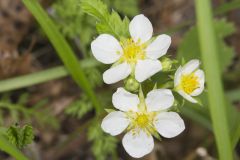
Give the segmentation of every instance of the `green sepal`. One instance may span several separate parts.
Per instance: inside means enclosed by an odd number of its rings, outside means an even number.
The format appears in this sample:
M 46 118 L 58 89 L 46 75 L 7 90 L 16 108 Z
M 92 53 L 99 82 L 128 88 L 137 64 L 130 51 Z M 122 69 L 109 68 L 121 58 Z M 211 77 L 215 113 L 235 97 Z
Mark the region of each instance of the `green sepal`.
M 111 109 L 103 109 L 108 113 L 110 113 L 115 111 L 117 110 Z
M 184 57 L 182 57 L 181 60 L 181 65 L 184 65 L 186 62 Z
M 157 131 L 153 131 L 155 132 L 151 133 L 154 137 L 160 141 L 162 141 L 162 139 L 160 135 L 159 135 Z
M 174 82 L 173 81 L 169 81 L 159 86 L 161 88 L 174 88 Z
M 153 89 L 154 90 L 158 88 L 157 82 L 156 84 L 155 82 Z
M 196 103 L 202 107 L 203 107 L 203 104 L 201 99 L 197 97 L 195 98 L 194 99 L 198 102 Z

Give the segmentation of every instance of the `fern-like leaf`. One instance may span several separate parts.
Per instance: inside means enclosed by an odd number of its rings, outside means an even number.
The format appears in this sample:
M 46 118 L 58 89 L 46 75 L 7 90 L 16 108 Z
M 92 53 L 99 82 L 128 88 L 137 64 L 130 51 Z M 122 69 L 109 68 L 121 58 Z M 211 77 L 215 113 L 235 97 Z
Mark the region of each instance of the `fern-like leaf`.
M 81 99 L 75 101 L 69 105 L 65 111 L 65 113 L 72 116 L 80 119 L 83 116 L 88 112 L 93 109 L 93 107 L 91 101 L 89 101 L 88 97 L 86 95 L 82 95 L 81 98 Z
M 104 133 L 103 132 L 101 128 L 99 123 L 97 122 L 91 124 L 88 130 L 88 139 L 93 142 L 92 149 L 92 151 L 94 155 L 97 160 L 103 160 L 107 159 L 107 157 L 115 154 L 117 146 L 117 142 L 118 142 L 116 138 L 112 136 L 108 135 Z
M 21 128 L 17 125 L 13 125 L 8 128 L 7 133 L 8 140 L 18 148 L 21 149 L 25 147 L 29 144 L 31 144 L 34 138 L 34 135 L 32 126 L 28 125 L 26 125 Z
M 103 33 L 107 33 L 112 35 L 119 39 L 130 36 L 129 35 L 128 27 L 129 25 L 129 20 L 126 16 L 123 21 L 117 12 L 113 10 L 112 13 L 109 13 L 107 6 L 100 0 L 91 0 L 93 1 L 86 0 L 82 0 L 81 3 L 81 7 L 83 10 L 83 11 L 92 16 L 96 18 L 98 23 L 97 23 L 96 27 L 99 34 Z
M 25 125 L 22 129 L 21 127 L 21 137 L 22 145 L 23 147 L 29 145 L 27 144 L 31 144 L 34 138 L 33 127 L 29 125 Z

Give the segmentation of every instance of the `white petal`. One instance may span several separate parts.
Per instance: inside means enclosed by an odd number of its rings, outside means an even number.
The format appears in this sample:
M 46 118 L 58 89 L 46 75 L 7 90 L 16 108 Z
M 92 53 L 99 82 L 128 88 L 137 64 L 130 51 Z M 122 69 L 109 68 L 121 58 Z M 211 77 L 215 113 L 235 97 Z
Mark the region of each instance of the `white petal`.
M 192 59 L 194 60 L 190 60 L 187 64 L 185 64 L 182 69 L 183 74 L 189 74 L 196 70 L 199 66 L 200 65 L 200 61 L 196 59 Z
M 183 120 L 182 119 L 177 113 L 173 112 L 162 112 L 157 115 L 155 120 L 154 123 L 155 128 L 156 128 L 160 135 L 161 135 L 166 138 L 170 138 L 174 137 L 178 135 L 185 129 L 185 125 Z
M 198 88 L 191 93 L 190 95 L 193 96 L 197 96 L 202 93 L 202 92 L 204 89 L 205 76 L 203 71 L 199 69 L 200 70 L 197 70 L 194 74 L 198 77 L 199 81 L 199 86 L 200 84 L 199 88 Z
M 110 64 L 116 62 L 120 57 L 123 53 L 122 48 L 120 44 L 117 39 L 116 40 L 113 36 L 106 34 L 100 34 L 91 44 L 91 49 L 94 57 L 99 61 L 106 64 Z
M 153 59 L 157 59 L 166 54 L 169 47 L 170 47 L 171 41 L 171 37 L 167 35 L 163 34 L 161 35 L 159 35 L 146 49 L 146 53 L 147 57 Z
M 177 92 L 187 100 L 193 103 L 197 103 L 197 100 L 193 98 L 189 95 L 183 91 L 181 90 L 180 90 Z
M 137 112 L 138 110 L 139 99 L 137 95 L 135 94 L 133 94 L 127 91 L 123 88 L 118 88 L 116 92 L 113 94 L 112 98 L 112 102 L 115 108 L 116 108 L 122 111 L 133 111 Z
M 160 71 L 162 69 L 162 65 L 161 65 L 160 61 L 156 60 L 147 59 L 145 60 L 138 60 L 138 61 L 135 68 L 135 77 L 138 82 L 142 82 L 149 78 L 153 75 Z
M 175 87 L 178 86 L 181 80 L 182 71 L 182 67 L 180 65 L 179 67 L 175 73 L 174 80 L 174 85 Z
M 107 70 L 103 73 L 103 79 L 106 84 L 110 84 L 115 83 L 126 78 L 131 72 L 131 66 L 125 62 L 116 66 L 114 66 Z
M 132 20 L 129 25 L 129 31 L 131 36 L 135 42 L 138 42 L 140 39 L 140 43 L 143 43 L 149 40 L 152 36 L 153 32 L 153 28 L 151 23 L 147 17 L 146 17 L 142 14 L 135 16 Z
M 174 97 L 171 91 L 172 90 L 166 89 L 157 89 L 150 91 L 147 95 L 145 102 L 147 107 L 147 111 L 149 112 L 156 111 L 164 110 L 169 108 L 173 105 L 174 101 Z
M 113 136 L 117 135 L 123 132 L 128 126 L 130 122 L 130 120 L 126 118 L 126 116 L 123 112 L 117 111 L 116 111 L 109 113 L 103 120 L 101 126 L 103 130 L 107 133 L 111 134 Z
M 147 135 L 144 131 L 140 131 L 140 132 L 133 135 L 134 134 L 130 131 L 123 137 L 122 142 L 123 146 L 128 154 L 133 157 L 135 158 L 139 158 L 144 156 L 152 151 L 154 147 L 154 141 L 152 136 L 151 135 Z

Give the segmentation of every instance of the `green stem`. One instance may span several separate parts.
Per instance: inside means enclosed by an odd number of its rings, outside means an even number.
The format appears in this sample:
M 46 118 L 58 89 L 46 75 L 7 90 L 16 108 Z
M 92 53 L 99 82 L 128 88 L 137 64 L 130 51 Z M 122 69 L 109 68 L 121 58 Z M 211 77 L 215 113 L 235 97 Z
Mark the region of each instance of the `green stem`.
M 28 160 L 28 158 L 23 155 L 17 148 L 10 143 L 9 142 L 4 136 L 0 134 L 0 149 L 7 153 L 13 157 L 17 160 Z
M 59 56 L 63 62 L 66 68 L 69 72 L 72 77 L 79 86 L 84 90 L 91 100 L 95 108 L 97 113 L 101 112 L 102 110 L 100 103 L 97 98 L 82 69 L 82 68 L 79 64 L 77 58 L 72 50 L 64 38 L 58 30 L 58 29 L 54 23 L 49 17 L 37 0 L 23 0 L 23 2 L 36 19 L 46 34 L 53 46 L 56 50 Z
M 7 79 L 5 80 L 0 81 L 0 92 L 4 92 L 26 87 L 49 81 L 52 80 L 65 77 L 65 76 L 69 75 L 69 73 L 67 69 L 63 66 L 59 66 L 53 68 L 37 72 L 21 76 Z M 99 65 L 95 60 L 89 59 L 90 60 L 84 59 L 86 60 L 81 60 L 80 64 L 82 67 L 84 69 Z
M 199 39 L 201 49 L 202 57 L 206 75 L 206 79 L 208 87 L 208 91 L 209 107 L 212 121 L 213 129 L 215 137 L 219 155 L 219 160 L 232 160 L 233 158 L 231 143 L 229 133 L 229 127 L 227 122 L 227 118 L 225 104 L 225 99 L 223 90 L 223 86 L 221 80 L 221 74 L 218 59 L 218 52 L 216 42 L 216 37 L 215 32 L 213 26 L 213 17 L 211 7 L 211 0 L 195 0 L 196 4 L 197 25 L 198 29 Z

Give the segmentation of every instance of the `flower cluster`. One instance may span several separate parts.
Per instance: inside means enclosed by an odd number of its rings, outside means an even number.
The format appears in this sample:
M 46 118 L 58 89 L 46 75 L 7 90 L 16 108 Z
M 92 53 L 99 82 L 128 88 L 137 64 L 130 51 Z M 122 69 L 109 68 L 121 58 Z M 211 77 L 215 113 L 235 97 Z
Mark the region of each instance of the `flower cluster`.
M 204 72 L 198 68 L 200 64 L 199 60 L 192 60 L 177 69 L 174 76 L 174 86 L 167 88 L 159 88 L 155 85 L 154 89 L 148 92 L 145 97 L 141 87 L 142 82 L 164 69 L 164 63 L 159 60 L 159 58 L 165 55 L 171 43 L 171 37 L 167 35 L 163 34 L 156 37 L 152 37 L 153 33 L 153 28 L 151 23 L 148 18 L 141 14 L 134 17 L 129 25 L 129 29 L 130 37 L 125 37 L 118 41 L 114 36 L 107 34 L 100 34 L 91 44 L 91 49 L 94 57 L 99 61 L 105 64 L 112 64 L 111 68 L 103 73 L 103 79 L 106 84 L 111 84 L 123 80 L 131 80 L 130 85 L 136 85 L 133 83 L 137 83 L 136 87 L 132 90 L 125 86 L 125 89 L 121 87 L 113 94 L 112 99 L 113 106 L 118 109 L 111 112 L 104 118 L 101 126 L 103 130 L 113 136 L 119 135 L 125 130 L 127 131 L 122 140 L 123 146 L 128 154 L 135 158 L 139 158 L 151 152 L 154 147 L 154 141 L 152 135 L 157 138 L 163 137 L 168 138 L 174 137 L 181 133 L 185 128 L 184 122 L 178 113 L 171 111 L 171 108 L 174 104 L 175 100 L 172 91 L 175 91 L 190 102 L 197 103 L 198 101 L 192 97 L 200 95 L 204 88 Z M 138 94 L 130 93 L 137 90 Z M 166 64 L 172 64 L 170 59 Z M 172 69 L 168 65 L 167 69 Z

